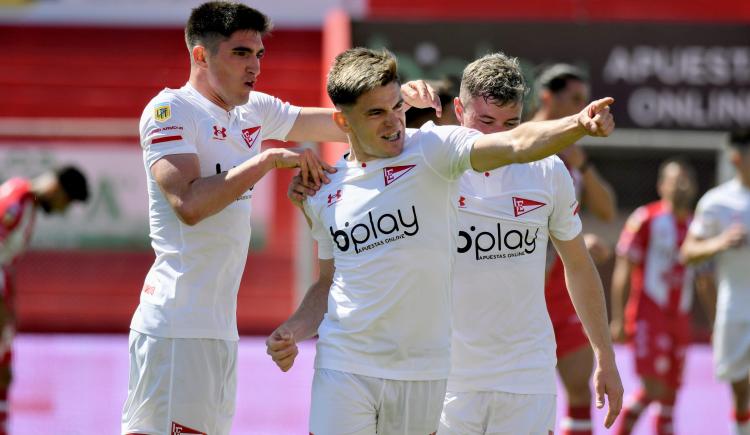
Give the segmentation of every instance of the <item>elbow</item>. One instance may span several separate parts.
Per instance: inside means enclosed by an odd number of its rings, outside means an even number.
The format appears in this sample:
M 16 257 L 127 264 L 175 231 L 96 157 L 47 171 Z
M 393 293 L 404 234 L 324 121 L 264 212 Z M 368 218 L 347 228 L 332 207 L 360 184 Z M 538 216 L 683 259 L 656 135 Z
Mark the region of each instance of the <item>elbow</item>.
M 180 205 L 173 206 L 175 213 L 179 220 L 186 225 L 193 226 L 199 223 L 203 219 L 195 208 L 191 207 L 184 203 L 178 204 Z

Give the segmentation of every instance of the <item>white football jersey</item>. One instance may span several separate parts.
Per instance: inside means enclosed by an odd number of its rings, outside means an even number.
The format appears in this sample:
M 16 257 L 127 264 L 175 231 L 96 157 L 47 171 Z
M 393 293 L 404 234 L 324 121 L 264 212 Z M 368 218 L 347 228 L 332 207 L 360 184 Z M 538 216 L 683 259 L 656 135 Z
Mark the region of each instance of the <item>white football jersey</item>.
M 318 241 L 319 258 L 333 258 L 336 269 L 328 300 L 328 310 L 318 330 L 316 367 L 393 380 L 424 380 L 447 379 L 450 366 L 450 324 L 449 301 L 453 253 L 455 249 L 455 208 L 451 203 L 460 175 L 470 167 L 470 153 L 474 142 L 481 134 L 474 130 L 452 126 L 437 126 L 428 122 L 420 130 L 406 129 L 404 150 L 399 156 L 361 163 L 341 159 L 337 164 L 338 172 L 330 176 L 331 182 L 306 201 L 305 209 L 313 224 L 313 236 Z
M 700 238 L 708 238 L 718 235 L 734 223 L 742 224 L 746 230 L 750 231 L 750 190 L 737 179 L 733 179 L 710 190 L 702 197 L 698 203 L 693 221 L 688 232 Z M 719 253 L 716 257 L 718 279 L 717 322 L 730 321 L 750 321 L 750 243 L 746 241 L 741 247 Z
M 578 204 L 571 176 L 561 160 L 554 155 L 537 162 L 511 165 L 483 173 L 469 171 L 460 179 L 459 194 L 453 203 L 458 209 L 458 236 L 452 295 L 453 334 L 452 347 L 452 369 L 447 390 L 452 392 L 495 391 L 522 394 L 555 394 L 555 339 L 544 296 L 545 265 L 549 234 L 560 240 L 571 240 L 581 232 Z
M 175 154 L 198 154 L 201 177 L 208 177 L 228 170 L 257 155 L 264 139 L 284 139 L 294 123 L 300 109 L 265 94 L 252 91 L 248 104 L 226 111 L 208 100 L 187 83 L 180 90 L 164 89 L 146 107 L 140 120 L 140 135 L 148 187 L 150 236 L 156 258 L 146 277 L 139 304 L 131 323 L 132 329 L 145 334 L 173 338 L 206 338 L 237 340 L 236 298 L 247 257 L 250 239 L 250 219 L 252 188 L 218 213 L 190 227 L 180 221 L 161 191 L 150 170 L 151 166 L 164 156 Z

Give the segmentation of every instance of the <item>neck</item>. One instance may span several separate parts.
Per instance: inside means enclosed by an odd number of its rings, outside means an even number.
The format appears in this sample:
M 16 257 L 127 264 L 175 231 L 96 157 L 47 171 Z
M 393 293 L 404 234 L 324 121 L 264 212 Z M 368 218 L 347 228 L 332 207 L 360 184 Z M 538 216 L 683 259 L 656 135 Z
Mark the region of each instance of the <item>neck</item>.
M 750 189 L 750 174 L 743 174 L 739 172 L 738 171 L 737 178 L 739 181 L 746 189 Z
M 370 155 L 363 150 L 359 143 L 353 135 L 349 135 L 350 151 L 347 157 L 347 161 L 360 162 L 367 162 L 376 159 L 377 157 Z
M 677 218 L 680 220 L 687 218 L 691 212 L 691 208 L 678 206 L 672 201 L 664 200 L 665 207 Z
M 191 71 L 188 83 L 203 96 L 216 105 L 226 111 L 230 111 L 235 107 L 223 101 L 221 97 L 210 85 L 207 77 L 205 71 L 191 66 Z

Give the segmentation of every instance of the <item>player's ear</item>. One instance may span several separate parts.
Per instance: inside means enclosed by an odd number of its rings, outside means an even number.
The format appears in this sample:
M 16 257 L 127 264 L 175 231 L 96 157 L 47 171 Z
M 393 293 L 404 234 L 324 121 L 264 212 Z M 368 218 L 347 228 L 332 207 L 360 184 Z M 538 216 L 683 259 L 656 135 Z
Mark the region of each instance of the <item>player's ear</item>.
M 342 111 L 337 109 L 334 112 L 332 116 L 335 123 L 342 131 L 348 134 L 351 130 L 349 123 L 346 117 Z
M 204 68 L 207 66 L 206 59 L 206 48 L 201 45 L 197 45 L 192 48 L 191 52 L 192 58 L 194 63 L 199 66 Z
M 461 101 L 459 97 L 454 97 L 453 103 L 454 109 L 454 111 L 456 118 L 462 126 L 464 123 L 463 119 L 464 115 L 464 108 Z

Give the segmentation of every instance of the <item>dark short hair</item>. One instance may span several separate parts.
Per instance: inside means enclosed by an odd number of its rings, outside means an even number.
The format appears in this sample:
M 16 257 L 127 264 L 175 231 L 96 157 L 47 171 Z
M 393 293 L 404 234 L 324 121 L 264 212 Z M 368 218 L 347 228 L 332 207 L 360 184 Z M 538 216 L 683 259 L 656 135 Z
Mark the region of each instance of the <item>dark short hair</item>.
M 538 76 L 536 82 L 536 87 L 537 91 L 546 90 L 556 94 L 566 88 L 569 81 L 574 80 L 583 82 L 587 82 L 588 78 L 582 69 L 572 65 L 563 63 L 557 63 L 543 70 Z
M 742 151 L 747 151 L 750 147 L 750 128 L 739 128 L 730 132 L 729 141 L 729 146 L 734 149 Z
M 75 167 L 71 166 L 66 166 L 55 169 L 54 172 L 63 190 L 71 201 L 78 201 L 85 202 L 89 196 L 89 192 L 86 178 L 82 172 Z
M 368 48 L 358 47 L 344 51 L 336 57 L 327 78 L 327 93 L 335 106 L 347 106 L 355 104 L 358 98 L 365 93 L 379 87 L 388 85 L 393 82 L 400 83 L 396 58 L 388 50 L 373 50 Z
M 201 44 L 207 47 L 210 51 L 215 52 L 219 42 L 230 38 L 232 34 L 238 31 L 249 30 L 265 35 L 271 30 L 272 26 L 270 19 L 262 13 L 243 4 L 223 1 L 212 1 L 200 5 L 192 10 L 185 29 L 185 37 L 188 48 L 191 49 L 197 45 Z

